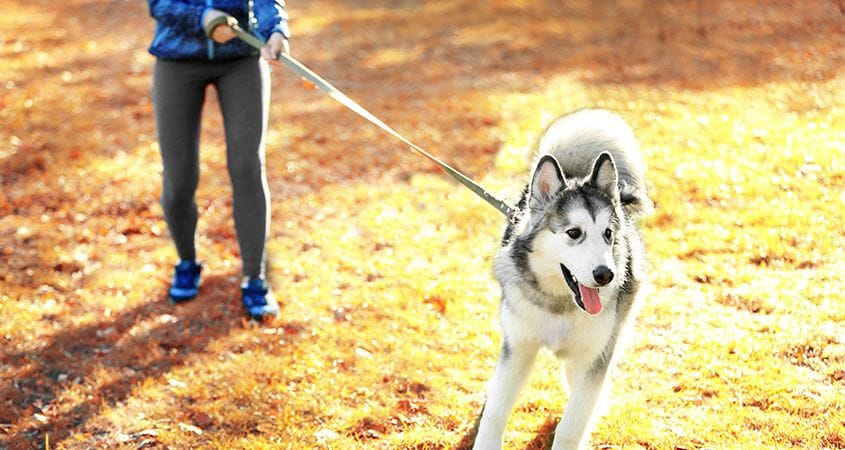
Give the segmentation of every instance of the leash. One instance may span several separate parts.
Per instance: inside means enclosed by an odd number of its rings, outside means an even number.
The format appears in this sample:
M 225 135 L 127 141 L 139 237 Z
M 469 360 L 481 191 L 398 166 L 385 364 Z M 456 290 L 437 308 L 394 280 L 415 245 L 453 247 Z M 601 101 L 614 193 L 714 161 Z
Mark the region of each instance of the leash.
M 316 86 L 323 92 L 344 106 L 408 146 L 417 153 L 436 163 L 453 178 L 462 184 L 502 213 L 511 221 L 516 213 L 512 207 L 496 197 L 481 186 L 459 171 L 403 136 L 360 105 L 299 61 L 282 52 L 277 57 L 287 68 Z M 225 24 L 231 28 L 237 37 L 251 46 L 259 50 L 266 44 L 263 40 L 241 28 L 236 18 L 229 16 L 220 16 L 209 22 L 205 29 L 206 35 L 210 37 L 212 32 L 217 26 Z

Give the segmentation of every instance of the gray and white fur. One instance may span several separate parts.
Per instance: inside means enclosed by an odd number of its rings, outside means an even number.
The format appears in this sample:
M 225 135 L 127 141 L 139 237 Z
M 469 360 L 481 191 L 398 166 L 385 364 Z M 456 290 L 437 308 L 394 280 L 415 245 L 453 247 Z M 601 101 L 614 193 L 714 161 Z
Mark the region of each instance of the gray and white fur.
M 553 449 L 578 449 L 586 446 L 617 346 L 629 320 L 644 277 L 644 253 L 635 220 L 653 208 L 645 187 L 645 168 L 632 129 L 618 116 L 605 110 L 583 110 L 558 119 L 546 130 L 539 142 L 538 157 L 530 180 L 519 203 L 517 219 L 506 228 L 501 248 L 494 259 L 494 274 L 502 289 L 500 316 L 503 343 L 494 374 L 488 385 L 488 393 L 475 442 L 474 449 L 497 449 L 502 447 L 504 430 L 519 391 L 527 377 L 540 347 L 547 347 L 561 360 L 569 390 L 569 399 L 555 433 Z

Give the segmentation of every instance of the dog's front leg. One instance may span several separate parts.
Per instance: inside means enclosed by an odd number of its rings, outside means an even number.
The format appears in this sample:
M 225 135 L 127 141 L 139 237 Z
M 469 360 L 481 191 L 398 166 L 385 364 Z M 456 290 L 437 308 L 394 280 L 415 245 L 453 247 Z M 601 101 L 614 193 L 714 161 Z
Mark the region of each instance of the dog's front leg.
M 536 357 L 539 347 L 537 343 L 523 341 L 510 343 L 505 338 L 494 374 L 489 383 L 487 397 L 473 448 L 477 450 L 500 449 L 502 445 L 502 440 L 504 429 L 518 394 L 528 375 Z
M 563 417 L 556 427 L 552 450 L 573 450 L 585 448 L 588 442 L 597 404 L 603 394 L 603 390 L 608 371 L 608 363 L 604 360 L 598 360 L 594 366 L 587 368 L 567 368 L 567 377 L 570 382 L 570 390 L 569 399 L 566 405 Z

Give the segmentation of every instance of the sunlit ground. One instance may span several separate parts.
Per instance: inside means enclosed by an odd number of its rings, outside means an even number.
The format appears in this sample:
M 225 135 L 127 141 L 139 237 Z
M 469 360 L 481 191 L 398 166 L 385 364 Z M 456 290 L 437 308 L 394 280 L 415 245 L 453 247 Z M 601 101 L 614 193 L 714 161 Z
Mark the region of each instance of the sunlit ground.
M 163 299 L 175 256 L 158 203 L 160 164 L 149 96 L 151 57 L 144 52 L 153 30 L 144 3 L 81 1 L 11 3 L 0 20 L 0 334 L 0 447 L 100 448 L 452 448 L 469 446 L 500 343 L 497 321 L 498 291 L 489 270 L 504 223 L 500 214 L 399 144 L 277 68 L 267 162 L 273 201 L 271 280 L 284 307 L 277 321 L 259 325 L 242 320 L 238 293 L 239 267 L 219 112 L 210 94 L 203 137 L 198 246 L 209 275 L 196 302 L 173 308 Z M 653 279 L 626 353 L 618 367 L 606 415 L 590 441 L 597 448 L 845 448 L 845 281 L 845 86 L 842 13 L 833 2 L 607 3 L 479 2 L 290 2 L 294 54 L 407 135 L 513 202 L 526 180 L 534 142 L 545 125 L 563 113 L 588 106 L 614 109 L 632 125 L 641 142 L 657 212 L 642 224 Z M 545 448 L 566 399 L 554 358 L 543 353 L 520 397 L 504 437 L 509 448 Z

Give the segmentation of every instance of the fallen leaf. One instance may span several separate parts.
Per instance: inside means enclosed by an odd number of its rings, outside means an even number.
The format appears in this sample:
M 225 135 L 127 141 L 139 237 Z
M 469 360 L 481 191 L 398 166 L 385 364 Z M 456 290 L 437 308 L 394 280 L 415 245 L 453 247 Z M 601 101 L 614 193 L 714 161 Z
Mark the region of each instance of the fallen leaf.
M 178 425 L 180 429 L 180 430 L 198 435 L 198 436 L 203 434 L 203 430 L 196 426 L 182 422 L 181 421 Z
M 207 429 L 211 424 L 212 426 L 213 420 L 211 416 L 201 411 L 196 411 L 192 414 L 193 418 L 194 424 L 202 429 Z

